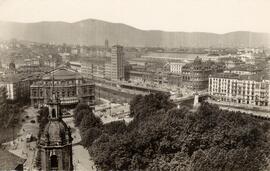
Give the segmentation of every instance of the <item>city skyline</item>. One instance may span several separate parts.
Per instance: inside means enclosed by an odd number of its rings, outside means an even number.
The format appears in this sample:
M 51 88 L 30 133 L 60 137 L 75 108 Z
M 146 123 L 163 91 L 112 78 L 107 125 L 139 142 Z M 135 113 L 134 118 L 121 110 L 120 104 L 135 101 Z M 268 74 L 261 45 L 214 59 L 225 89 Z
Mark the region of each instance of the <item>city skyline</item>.
M 75 22 L 91 18 L 116 23 L 122 23 L 144 30 L 153 30 L 195 32 L 209 32 L 221 34 L 229 32 L 237 31 L 270 32 L 270 25 L 266 23 L 269 13 L 267 10 L 270 6 L 270 1 L 262 0 L 256 1 L 232 0 L 226 1 L 220 0 L 216 1 L 212 0 L 190 1 L 185 0 L 179 1 L 174 0 L 166 1 L 154 1 L 150 0 L 145 2 L 141 0 L 137 1 L 124 1 L 120 0 L 112 1 L 88 1 L 80 0 L 76 1 L 66 0 L 67 1 L 60 0 L 56 1 L 48 0 L 44 1 L 38 0 L 9 0 L 0 0 L 0 20 L 5 21 L 24 22 L 28 23 L 44 21 L 52 21 Z

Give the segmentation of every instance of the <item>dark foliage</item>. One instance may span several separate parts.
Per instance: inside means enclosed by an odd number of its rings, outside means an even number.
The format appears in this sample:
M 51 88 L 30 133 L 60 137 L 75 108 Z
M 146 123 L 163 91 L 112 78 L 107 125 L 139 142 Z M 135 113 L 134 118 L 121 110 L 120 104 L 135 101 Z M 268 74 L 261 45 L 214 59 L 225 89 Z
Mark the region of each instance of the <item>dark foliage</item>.
M 0 136 L 1 134 L 0 140 L 0 144 L 4 142 L 12 140 L 13 137 L 14 139 L 13 133 L 16 134 L 16 130 L 19 130 L 16 128 L 20 127 L 19 121 L 21 120 L 21 114 L 23 111 L 22 106 L 20 103 L 7 100 L 7 97 L 5 88 L 1 88 L 0 91 L 1 91 L 0 102 Z
M 84 137 L 84 135 L 88 129 L 93 128 L 102 128 L 103 125 L 101 119 L 97 117 L 92 113 L 87 114 L 89 115 L 84 115 L 84 116 L 80 124 L 80 132 Z
M 101 129 L 97 128 L 93 127 L 95 128 L 90 128 L 85 131 L 83 137 L 82 135 L 82 139 L 81 144 L 85 147 L 87 148 L 92 145 L 92 144 L 102 133 Z
M 95 116 L 92 111 L 87 104 L 85 104 L 81 103 L 83 104 L 78 104 L 75 110 L 74 111 L 74 120 L 75 126 L 79 126 L 80 132 L 82 139 L 81 143 L 84 147 L 88 148 L 93 142 L 94 141 L 102 134 L 102 130 L 103 124 L 100 118 Z
M 161 93 L 155 93 L 157 94 L 152 94 L 145 96 L 140 95 L 136 96 L 135 97 L 131 102 L 130 105 L 130 116 L 134 117 L 136 119 L 142 119 L 146 117 L 150 116 L 156 113 L 156 111 L 162 109 L 166 111 L 169 109 L 170 109 L 176 105 L 169 101 L 169 95 Z
M 78 104 L 74 111 L 74 120 L 75 126 L 79 126 L 81 122 L 85 115 L 87 115 L 91 113 L 92 113 L 92 111 L 88 105 L 83 103 L 79 103 L 81 104 Z
M 106 133 L 110 135 L 117 134 L 121 134 L 126 132 L 127 128 L 126 123 L 125 125 L 125 121 L 114 121 L 103 125 L 104 134 L 105 133 Z
M 245 114 L 238 112 L 233 112 L 220 110 L 217 106 L 210 105 L 207 103 L 202 104 L 198 111 L 194 113 L 189 112 L 186 108 L 178 109 L 166 106 L 172 106 L 167 98 L 167 101 L 159 96 L 151 95 L 146 97 L 138 96 L 132 103 L 132 114 L 135 118 L 126 131 L 121 131 L 117 133 L 113 133 L 106 131 L 95 140 L 89 148 L 89 151 L 95 162 L 101 170 L 137 170 L 141 169 L 158 170 L 180 170 L 209 171 L 213 170 L 222 171 L 232 170 L 241 171 L 257 171 L 265 169 L 269 153 L 269 143 L 266 134 L 268 131 L 269 125 L 255 119 Z M 148 108 L 145 104 L 149 104 Z

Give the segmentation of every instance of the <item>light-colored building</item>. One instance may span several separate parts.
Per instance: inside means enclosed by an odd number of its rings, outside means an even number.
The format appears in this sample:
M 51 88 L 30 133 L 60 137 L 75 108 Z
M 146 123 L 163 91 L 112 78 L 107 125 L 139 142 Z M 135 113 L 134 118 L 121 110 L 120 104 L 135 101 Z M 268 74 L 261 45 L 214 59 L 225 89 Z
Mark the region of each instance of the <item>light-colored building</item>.
M 181 74 L 182 72 L 182 68 L 184 64 L 182 63 L 169 63 L 170 72 L 173 73 L 177 74 Z
M 111 79 L 114 80 L 123 80 L 125 78 L 124 75 L 124 56 L 123 47 L 119 45 L 115 45 L 112 47 L 111 60 Z
M 85 62 L 82 62 L 81 67 L 81 74 L 86 77 L 91 78 L 92 78 L 93 74 L 93 64 Z
M 30 86 L 34 80 L 38 79 L 39 76 L 37 74 L 29 75 L 15 74 L 11 74 L 13 75 L 8 75 L 3 78 L 1 78 L 0 83 L 0 87 L 4 87 L 6 92 L 7 98 L 9 100 L 26 100 L 30 98 Z
M 105 61 L 103 60 L 85 60 L 81 62 L 81 73 L 85 76 L 89 78 L 94 78 L 94 77 L 98 78 L 102 78 L 102 80 L 105 76 Z
M 269 106 L 270 98 L 270 82 L 268 77 L 264 75 L 240 75 L 232 73 L 222 73 L 218 74 L 214 74 L 209 77 L 209 82 L 208 91 L 213 100 L 220 102 L 226 102 L 230 104 L 239 104 L 249 106 Z
M 16 100 L 18 97 L 18 93 L 17 95 L 18 89 L 17 91 L 18 87 L 18 82 L 10 82 L 6 84 L 6 87 L 7 99 L 12 100 Z

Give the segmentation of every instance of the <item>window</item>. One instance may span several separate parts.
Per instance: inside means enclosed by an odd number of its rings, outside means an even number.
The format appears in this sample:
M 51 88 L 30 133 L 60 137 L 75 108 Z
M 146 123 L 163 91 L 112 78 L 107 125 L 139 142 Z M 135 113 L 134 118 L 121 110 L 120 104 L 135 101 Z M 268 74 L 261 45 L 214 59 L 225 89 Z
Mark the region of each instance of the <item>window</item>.
M 58 169 L 58 163 L 57 156 L 56 155 L 52 155 L 50 159 L 51 159 L 51 169 L 54 170 Z
M 52 118 L 55 118 L 56 116 L 56 112 L 54 108 L 52 110 Z

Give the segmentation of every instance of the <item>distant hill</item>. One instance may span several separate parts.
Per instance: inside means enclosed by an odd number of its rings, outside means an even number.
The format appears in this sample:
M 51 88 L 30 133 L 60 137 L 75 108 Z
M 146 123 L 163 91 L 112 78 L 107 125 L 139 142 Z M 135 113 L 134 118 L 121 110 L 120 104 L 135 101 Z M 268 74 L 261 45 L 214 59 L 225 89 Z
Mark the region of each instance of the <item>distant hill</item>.
M 19 40 L 26 40 L 46 43 L 48 42 L 74 44 L 95 45 L 104 45 L 105 38 L 109 40 L 110 45 L 117 43 L 126 46 L 137 46 L 139 47 L 143 46 L 176 47 L 263 47 L 270 47 L 270 34 L 266 33 L 259 33 L 243 31 L 233 32 L 224 34 L 220 34 L 197 32 L 170 32 L 150 30 L 141 30 L 124 24 L 116 23 L 111 23 L 103 21 L 90 19 L 73 23 L 59 22 L 49 22 L 27 23 L 4 22 L 0 22 L 0 38 L 7 39 L 15 38 Z

